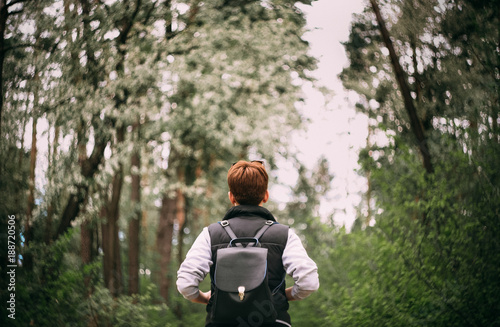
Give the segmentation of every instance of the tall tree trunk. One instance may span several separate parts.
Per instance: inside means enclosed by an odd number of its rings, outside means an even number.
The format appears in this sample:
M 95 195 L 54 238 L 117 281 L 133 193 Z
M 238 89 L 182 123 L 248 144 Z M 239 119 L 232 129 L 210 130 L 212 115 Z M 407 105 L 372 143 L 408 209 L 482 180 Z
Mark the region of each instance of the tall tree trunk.
M 141 212 L 139 207 L 140 203 L 140 158 L 139 153 L 136 149 L 132 155 L 131 162 L 131 174 L 132 178 L 131 185 L 131 200 L 134 212 L 134 216 L 130 219 L 129 224 L 129 287 L 128 291 L 130 295 L 139 293 L 139 250 L 140 252 L 139 243 Z
M 2 126 L 3 122 L 2 118 L 3 114 L 3 105 L 4 99 L 3 84 L 3 69 L 5 57 L 5 33 L 6 25 L 8 17 L 8 11 L 7 0 L 0 0 L 0 139 L 4 140 L 3 139 L 2 134 Z
M 159 263 L 160 271 L 159 282 L 160 294 L 168 304 L 169 299 L 168 295 L 170 286 L 169 279 L 170 266 L 172 254 L 172 244 L 174 224 L 175 219 L 176 203 L 177 202 L 176 198 L 170 198 L 165 194 L 162 200 L 162 205 L 160 210 L 159 223 L 157 234 L 157 248 L 159 255 Z
M 370 0 L 371 5 L 376 17 L 377 21 L 384 43 L 388 50 L 397 81 L 403 97 L 404 105 L 409 117 L 412 130 L 418 142 L 418 146 L 423 160 L 423 165 L 427 173 L 430 174 L 434 171 L 429 150 L 427 141 L 421 121 L 417 114 L 417 113 L 405 75 L 405 73 L 400 64 L 388 31 L 381 15 L 379 7 L 376 0 Z
M 184 194 L 182 190 L 181 189 L 177 189 L 176 204 L 176 220 L 178 224 L 178 228 L 179 232 L 183 227 L 185 223 L 186 217 L 186 199 Z M 178 181 L 182 183 L 185 183 L 186 178 L 185 173 L 183 169 L 178 169 L 177 172 Z
M 109 252 L 108 258 L 111 271 L 110 279 L 107 285 L 113 295 L 116 296 L 122 293 L 123 278 L 121 268 L 120 244 L 118 223 L 119 217 L 119 205 L 123 180 L 123 165 L 121 162 L 117 171 L 113 179 L 111 200 L 108 207 L 108 217 L 107 222 L 104 227 L 107 229 Z M 126 49 L 125 45 L 127 41 L 141 6 L 141 0 L 136 0 L 134 9 L 132 13 L 129 17 L 124 18 L 119 29 L 120 32 L 117 38 L 117 47 L 119 55 L 119 59 L 115 66 L 116 70 L 119 74 L 123 74 L 126 54 Z M 119 110 L 121 106 L 126 104 L 127 99 L 129 92 L 125 87 L 123 90 L 123 96 L 117 96 L 115 102 L 115 108 Z M 117 129 L 117 142 L 120 143 L 124 140 L 125 127 L 122 126 Z M 90 9 L 88 0 L 80 0 L 85 13 L 90 13 Z M 89 27 L 89 20 L 84 20 L 84 27 Z M 93 53 L 89 59 L 95 61 Z
M 29 245 L 32 239 L 32 232 L 31 227 L 33 220 L 33 212 L 35 205 L 35 174 L 37 155 L 37 128 L 39 97 L 40 74 L 37 66 L 38 50 L 35 50 L 33 62 L 35 70 L 33 81 L 34 86 L 33 89 L 33 102 L 32 117 L 33 121 L 32 126 L 32 136 L 30 157 L 29 184 L 26 218 L 24 227 L 25 243 L 27 250 L 24 257 L 25 267 L 30 270 L 32 263 L 32 257 L 29 249 Z M 40 33 L 36 31 L 35 42 L 37 45 L 40 40 Z
M 114 297 L 118 296 L 122 290 L 122 280 L 121 263 L 119 239 L 118 217 L 119 213 L 117 211 L 116 203 L 119 199 L 118 193 L 121 191 L 121 171 L 117 171 L 114 177 L 111 185 L 112 195 L 110 200 L 105 204 L 101 210 L 101 217 L 106 221 L 101 225 L 102 235 L 103 263 L 105 285 Z
M 83 265 L 89 264 L 92 260 L 92 245 L 93 229 L 91 224 L 88 218 L 84 218 L 80 231 L 81 237 L 81 257 Z M 77 141 L 78 161 L 81 166 L 87 159 L 87 152 L 86 148 L 87 144 L 86 139 L 86 130 L 84 121 L 80 121 L 77 133 Z M 84 277 L 84 282 L 88 292 L 90 295 L 90 279 L 89 275 Z M 84 202 L 82 211 L 86 211 L 87 197 Z
M 77 189 L 76 193 L 70 195 L 62 215 L 60 223 L 54 238 L 58 238 L 62 234 L 70 227 L 72 221 L 76 218 L 80 211 L 80 207 L 88 193 L 88 187 L 84 184 L 82 185 L 76 185 Z M 120 57 L 115 67 L 118 73 L 123 72 L 126 53 L 126 49 L 125 45 L 127 41 L 142 3 L 142 0 L 136 0 L 134 9 L 131 15 L 124 20 L 117 38 L 117 47 Z M 95 145 L 92 154 L 81 166 L 81 173 L 84 179 L 91 178 L 97 171 L 98 167 L 104 156 L 104 151 L 110 139 L 106 132 L 105 135 L 96 135 Z M 82 21 L 84 29 L 84 36 L 90 38 L 93 34 L 90 29 L 90 23 L 89 16 L 91 12 L 90 2 L 87 0 L 80 0 L 83 16 Z M 94 53 L 88 46 L 86 50 L 88 57 L 90 70 L 97 73 L 99 69 Z M 116 96 L 116 107 L 118 110 L 121 105 L 126 103 L 128 90 L 124 89 L 124 97 Z M 69 6 L 70 8 L 70 1 L 66 0 L 64 2 L 65 14 L 70 15 Z M 98 79 L 91 75 L 91 81 L 96 89 Z
M 191 206 L 191 200 L 187 197 L 179 190 L 178 194 L 177 209 L 178 233 L 177 257 L 177 261 L 180 265 L 184 258 L 184 235 L 185 237 L 184 227 L 187 222 L 188 212 L 190 212 Z M 182 320 L 183 313 L 181 303 L 178 301 L 174 309 L 174 313 L 178 319 Z
M 47 210 L 47 217 L 45 227 L 44 237 L 44 241 L 46 244 L 50 244 L 51 240 L 53 218 L 54 212 L 55 202 L 55 198 L 51 198 Z M 60 129 L 57 125 L 54 132 L 54 137 L 52 147 L 52 153 L 51 158 L 49 165 L 49 177 L 51 181 L 55 170 L 54 166 L 56 161 L 58 149 L 58 144 Z
M 86 219 L 86 220 L 82 222 L 81 227 L 81 256 L 82 262 L 84 265 L 89 264 L 92 260 L 92 242 L 93 234 L 91 226 L 90 221 Z
M 369 168 L 366 173 L 367 182 L 366 201 L 367 208 L 367 212 L 365 220 L 365 225 L 366 227 L 370 226 L 370 223 L 373 217 L 372 212 L 371 204 L 372 198 L 371 170 Z M 369 123 L 368 127 L 368 131 L 366 141 L 366 147 L 369 148 L 371 147 L 371 137 L 373 133 L 373 128 L 372 128 Z
M 32 239 L 32 235 L 31 226 L 33 219 L 33 212 L 35 205 L 35 174 L 37 151 L 37 119 L 36 115 L 33 115 L 32 136 L 32 140 L 30 156 L 29 183 L 28 196 L 26 216 L 24 227 L 25 245 L 27 249 L 28 249 L 24 255 L 24 264 L 27 269 L 30 269 L 32 266 L 32 257 L 29 251 L 29 246 Z M 36 107 L 36 104 L 33 106 Z
M 32 138 L 30 156 L 29 182 L 29 189 L 28 196 L 27 211 L 25 225 L 25 233 L 28 234 L 30 233 L 32 218 L 33 220 L 33 211 L 35 203 L 34 204 L 35 177 L 36 162 L 37 152 L 37 118 L 34 114 L 32 126 Z
M 24 148 L 24 140 L 26 129 L 26 127 L 28 123 L 28 114 L 26 109 L 22 121 L 21 137 L 19 153 L 18 162 L 18 166 L 22 168 L 24 156 L 25 155 Z
M 107 195 L 107 191 L 104 191 L 102 195 L 104 202 L 104 206 L 103 204 L 100 211 L 101 229 L 101 246 L 103 253 L 103 269 L 104 285 L 110 290 L 110 284 L 112 277 L 112 267 L 110 258 L 111 256 L 110 249 L 111 251 L 111 241 L 109 229 L 110 221 L 109 223 L 107 208 L 108 199 Z
M 76 193 L 70 194 L 69 198 L 64 208 L 57 231 L 52 239 L 56 239 L 67 231 L 71 225 L 72 221 L 79 215 L 81 205 L 85 199 L 88 193 L 88 186 L 85 184 L 76 184 L 77 189 Z M 104 156 L 104 151 L 109 139 L 109 135 L 103 135 L 97 136 L 96 134 L 96 142 L 92 153 L 81 165 L 81 174 L 84 179 L 89 179 L 97 172 L 99 164 L 100 164 Z
M 117 296 L 121 294 L 123 289 L 123 281 L 120 250 L 119 231 L 118 221 L 119 219 L 119 209 L 123 179 L 123 164 L 119 162 L 119 166 L 113 178 L 112 184 L 111 197 L 108 203 L 107 214 L 107 227 L 109 251 L 108 259 L 111 270 L 110 280 L 107 286 L 113 296 Z M 123 142 L 125 129 L 124 127 L 117 128 L 117 144 Z
M 72 221 L 77 217 L 80 212 L 81 205 L 86 198 L 89 190 L 87 185 L 85 183 L 75 185 L 77 189 L 75 193 L 70 194 L 62 213 L 60 222 L 56 232 L 52 239 L 56 239 L 70 228 Z M 80 168 L 83 179 L 89 179 L 93 177 L 104 157 L 104 151 L 109 141 L 110 137 L 106 132 L 95 136 L 95 144 L 91 155 L 85 160 L 80 162 Z M 88 59 L 89 70 L 93 73 L 90 77 L 92 86 L 97 89 L 98 73 L 99 69 L 96 62 L 93 50 L 89 48 L 89 42 L 83 42 L 87 45 L 85 49 Z M 89 16 L 91 11 L 89 2 L 86 0 L 81 0 L 82 19 L 84 31 L 84 40 L 93 37 L 92 31 L 91 33 Z M 66 24 L 65 28 L 68 39 L 68 43 L 72 42 L 70 31 L 72 27 L 67 22 L 71 20 L 79 12 L 77 8 L 70 10 L 71 5 L 77 5 L 69 0 L 64 0 L 63 2 Z M 77 51 L 71 51 L 72 63 L 79 63 Z M 73 80 L 74 84 L 82 82 L 82 76 L 76 76 Z
M 500 130 L 498 122 L 499 122 L 500 118 L 500 79 L 497 73 L 496 78 L 496 82 L 497 96 L 492 107 L 492 125 L 493 135 L 497 143 L 500 143 Z M 498 33 L 499 37 L 497 49 L 500 49 L 500 10 L 496 9 L 498 10 L 498 21 L 499 21 L 497 34 Z M 496 51 L 497 56 L 496 57 L 497 64 L 496 67 L 497 72 L 500 72 L 500 51 Z
M 160 213 L 160 218 L 159 227 L 157 233 L 157 247 L 160 257 L 160 276 L 159 280 L 160 288 L 160 294 L 168 303 L 171 281 L 172 242 L 174 233 L 174 225 L 176 221 L 178 225 L 179 236 L 184 225 L 185 219 L 185 198 L 181 189 L 177 189 L 174 198 L 170 198 L 165 194 L 162 200 L 162 205 Z M 179 168 L 177 172 L 178 181 L 183 183 L 185 178 L 183 170 Z M 177 240 L 182 242 L 182 236 Z
M 94 236 L 93 229 L 91 223 L 89 219 L 85 219 L 81 225 L 81 232 L 80 230 L 81 240 L 80 244 L 81 250 L 81 259 L 83 265 L 87 265 L 91 263 L 93 259 L 92 254 L 93 234 Z M 92 292 L 92 286 L 90 282 L 91 280 L 89 275 L 84 275 L 84 283 L 89 296 Z

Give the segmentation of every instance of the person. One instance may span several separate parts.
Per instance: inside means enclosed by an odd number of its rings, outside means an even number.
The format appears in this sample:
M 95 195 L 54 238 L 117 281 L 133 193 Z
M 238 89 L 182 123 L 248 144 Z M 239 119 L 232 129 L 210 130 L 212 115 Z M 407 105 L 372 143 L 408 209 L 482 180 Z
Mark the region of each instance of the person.
M 277 313 L 276 322 L 271 325 L 262 325 L 280 327 L 291 326 L 291 318 L 288 312 L 289 301 L 304 299 L 319 288 L 319 281 L 316 263 L 308 255 L 298 235 L 286 225 L 274 224 L 260 239 L 261 246 L 268 248 L 268 282 L 271 290 L 278 290 L 273 296 L 272 300 Z M 228 195 L 232 206 L 225 215 L 223 220 L 230 220 L 231 228 L 238 237 L 253 237 L 267 220 L 276 221 L 275 217 L 263 205 L 269 200 L 268 181 L 268 175 L 262 161 L 240 161 L 232 165 L 228 172 L 227 178 L 229 189 Z M 209 272 L 213 276 L 214 262 L 217 249 L 227 247 L 229 242 L 230 238 L 217 222 L 204 228 L 191 247 L 177 273 L 177 289 L 187 299 L 195 303 L 207 304 L 206 327 L 216 327 L 211 318 L 210 310 L 212 289 L 206 292 L 199 291 L 199 285 Z M 294 279 L 294 285 L 286 288 L 284 281 L 285 272 Z

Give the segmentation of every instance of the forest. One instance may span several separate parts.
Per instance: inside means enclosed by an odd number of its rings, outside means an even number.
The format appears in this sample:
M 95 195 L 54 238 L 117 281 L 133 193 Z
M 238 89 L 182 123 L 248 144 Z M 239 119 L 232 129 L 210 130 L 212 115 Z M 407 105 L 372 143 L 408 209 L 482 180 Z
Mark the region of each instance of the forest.
M 176 271 L 202 227 L 221 219 L 228 208 L 226 174 L 233 161 L 264 158 L 273 184 L 276 180 L 278 159 L 291 162 L 299 177 L 287 205 L 265 204 L 281 222 L 296 230 L 318 268 L 321 288 L 305 300 L 289 303 L 293 326 L 500 326 L 500 32 L 500 0 L 366 0 L 364 12 L 354 15 L 348 40 L 343 44 L 349 63 L 338 77 L 345 88 L 359 95 L 356 110 L 370 118 L 367 144 L 359 153 L 359 175 L 367 180 L 353 228 L 335 225 L 333 216 L 323 217 L 317 211 L 335 180 L 326 159 L 320 159 L 312 170 L 299 161 L 288 135 L 307 126 L 302 110 L 304 83 L 312 82 L 318 59 L 311 56 L 305 39 L 306 16 L 299 8 L 314 0 L 0 0 L 0 261 L 1 326 L 51 326 L 78 327 L 121 326 L 203 326 L 205 307 L 185 300 L 175 289 Z M 201 288 L 210 288 L 208 276 Z

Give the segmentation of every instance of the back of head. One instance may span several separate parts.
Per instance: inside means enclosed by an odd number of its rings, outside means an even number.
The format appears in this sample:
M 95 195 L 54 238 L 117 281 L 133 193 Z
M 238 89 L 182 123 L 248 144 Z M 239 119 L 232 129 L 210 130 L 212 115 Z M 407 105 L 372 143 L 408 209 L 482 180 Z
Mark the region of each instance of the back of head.
M 246 162 L 248 161 L 238 161 L 229 169 L 227 178 L 230 192 L 232 193 L 235 199 L 239 204 L 248 205 L 259 205 L 265 197 L 268 185 L 268 175 L 262 162 L 258 161 Z

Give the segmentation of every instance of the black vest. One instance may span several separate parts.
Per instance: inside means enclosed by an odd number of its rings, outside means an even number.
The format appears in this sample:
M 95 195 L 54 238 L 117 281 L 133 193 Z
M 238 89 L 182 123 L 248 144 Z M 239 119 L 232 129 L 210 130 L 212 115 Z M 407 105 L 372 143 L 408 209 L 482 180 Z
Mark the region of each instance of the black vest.
M 261 246 L 268 249 L 268 281 L 271 292 L 280 285 L 279 289 L 273 297 L 273 303 L 278 314 L 277 319 L 291 324 L 291 320 L 287 311 L 289 307 L 285 292 L 286 284 L 282 282 L 285 275 L 285 271 L 282 262 L 282 255 L 288 239 L 288 226 L 279 224 L 274 224 L 268 229 L 260 239 Z M 260 206 L 246 205 L 240 205 L 231 208 L 226 214 L 223 220 L 230 220 L 230 224 L 231 228 L 238 237 L 253 237 L 264 224 L 268 220 L 276 221 L 272 214 L 266 209 Z M 231 239 L 224 229 L 217 223 L 209 225 L 208 229 L 211 240 L 212 262 L 216 262 L 216 254 L 218 249 L 227 247 Z M 212 320 L 210 314 L 210 310 L 212 304 L 210 300 L 207 306 L 207 316 L 206 325 L 210 325 Z M 214 291 L 213 280 L 215 265 L 211 265 L 210 276 L 212 280 L 212 295 Z

